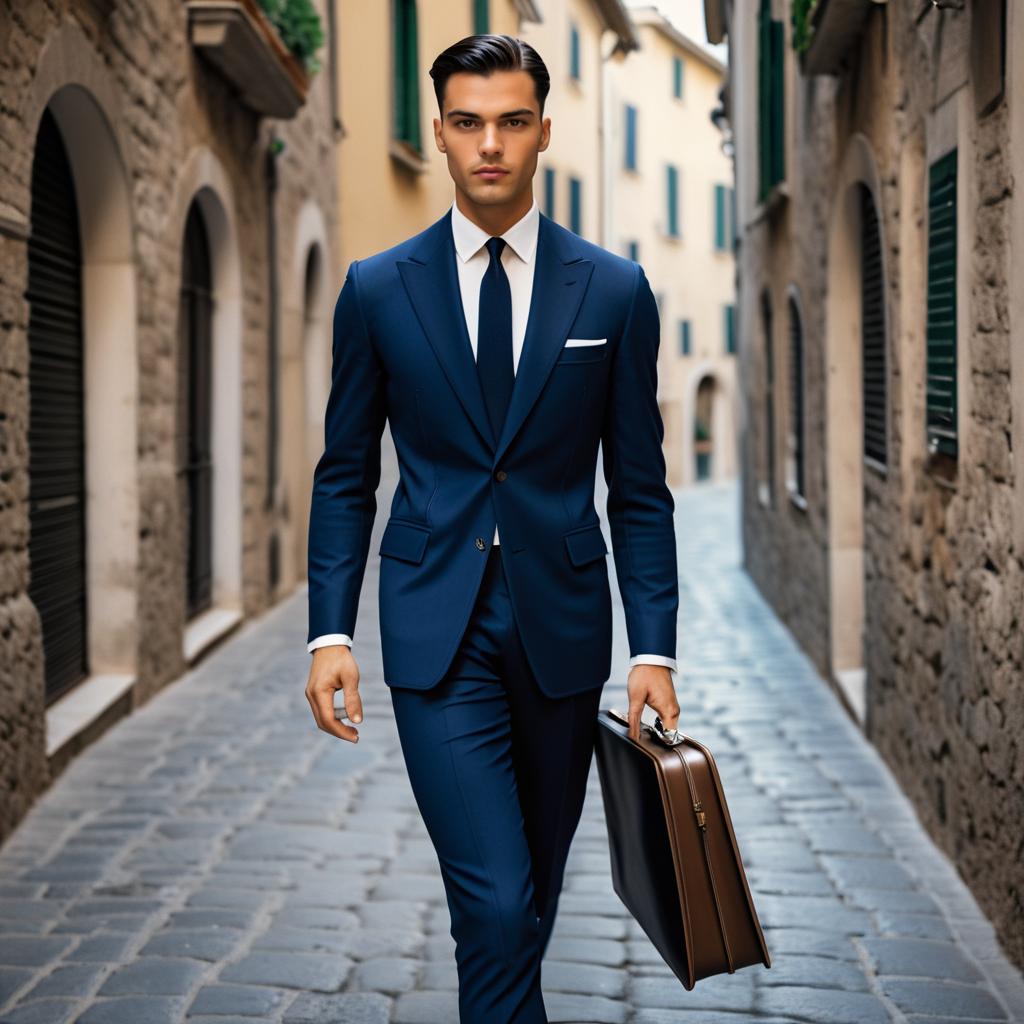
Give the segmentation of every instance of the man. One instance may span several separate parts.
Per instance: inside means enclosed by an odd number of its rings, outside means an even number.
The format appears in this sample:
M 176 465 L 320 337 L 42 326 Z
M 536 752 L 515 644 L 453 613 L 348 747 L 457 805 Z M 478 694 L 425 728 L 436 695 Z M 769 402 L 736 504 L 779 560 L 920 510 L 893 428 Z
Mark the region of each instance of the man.
M 461 1024 L 531 1024 L 546 1021 L 539 969 L 551 932 L 569 846 L 581 813 L 592 755 L 600 693 L 611 666 L 611 604 L 604 539 L 593 496 L 599 442 L 609 491 L 607 513 L 632 658 L 628 682 L 630 730 L 635 738 L 645 703 L 675 728 L 679 709 L 673 685 L 678 599 L 673 500 L 664 480 L 663 427 L 656 400 L 659 321 L 655 299 L 641 266 L 586 241 L 539 213 L 531 191 L 538 155 L 550 142 L 550 119 L 542 116 L 550 78 L 536 50 L 509 35 L 479 35 L 462 39 L 439 56 L 431 68 L 440 114 L 433 132 L 455 184 L 455 203 L 434 225 L 389 250 L 351 263 L 334 312 L 332 382 L 326 413 L 325 450 L 315 469 L 309 537 L 309 645 L 313 658 L 306 694 L 320 729 L 355 742 L 359 731 L 335 719 L 333 693 L 343 689 L 345 717 L 360 723 L 359 671 L 351 647 L 380 479 L 380 436 L 389 420 L 401 473 L 380 543 L 379 608 L 384 673 L 415 798 L 438 856 L 455 938 Z

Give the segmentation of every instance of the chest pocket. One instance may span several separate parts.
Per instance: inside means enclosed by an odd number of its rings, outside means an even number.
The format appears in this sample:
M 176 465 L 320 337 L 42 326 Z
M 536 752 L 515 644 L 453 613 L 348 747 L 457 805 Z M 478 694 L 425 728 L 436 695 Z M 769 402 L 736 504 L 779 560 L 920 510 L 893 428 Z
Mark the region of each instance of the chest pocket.
M 554 365 L 569 365 L 598 362 L 604 360 L 610 342 L 606 341 L 602 343 L 589 345 L 564 345 Z

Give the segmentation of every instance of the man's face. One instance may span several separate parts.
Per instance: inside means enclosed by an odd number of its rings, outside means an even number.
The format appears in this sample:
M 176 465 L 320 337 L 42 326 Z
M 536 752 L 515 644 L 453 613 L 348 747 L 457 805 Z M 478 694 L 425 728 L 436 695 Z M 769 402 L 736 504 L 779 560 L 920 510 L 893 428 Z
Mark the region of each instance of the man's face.
M 547 148 L 550 134 L 550 117 L 541 120 L 533 80 L 526 70 L 495 71 L 487 76 L 463 72 L 452 75 L 446 84 L 442 119 L 434 118 L 435 140 L 439 150 L 446 154 L 450 173 L 456 186 L 471 202 L 484 206 L 507 204 L 513 206 L 525 193 L 532 195 L 532 180 L 536 170 L 538 153 Z M 481 167 L 500 167 L 505 172 L 492 176 L 480 172 Z

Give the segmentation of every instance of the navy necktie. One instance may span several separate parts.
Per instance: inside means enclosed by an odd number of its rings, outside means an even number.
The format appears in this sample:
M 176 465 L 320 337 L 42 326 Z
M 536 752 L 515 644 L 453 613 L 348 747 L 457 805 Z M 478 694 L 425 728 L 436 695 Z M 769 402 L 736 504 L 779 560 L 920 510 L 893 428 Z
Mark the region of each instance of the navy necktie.
M 501 260 L 501 254 L 506 241 L 500 237 L 490 237 L 486 244 L 491 258 L 480 287 L 476 361 L 478 374 L 495 440 L 499 437 L 505 418 L 514 382 L 514 371 L 512 333 L 512 306 L 510 285 Z

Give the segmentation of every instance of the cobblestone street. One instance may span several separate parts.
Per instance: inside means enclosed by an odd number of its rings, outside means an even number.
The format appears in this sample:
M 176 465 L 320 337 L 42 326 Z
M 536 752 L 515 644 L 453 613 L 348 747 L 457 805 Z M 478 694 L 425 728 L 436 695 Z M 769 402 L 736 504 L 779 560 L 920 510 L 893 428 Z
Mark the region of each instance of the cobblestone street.
M 7 1024 L 167 1024 L 186 1020 L 199 1024 L 385 1024 L 457 1022 L 454 950 L 437 862 L 412 799 L 381 674 L 375 601 L 379 537 L 393 486 L 384 480 L 355 641 L 365 715 L 358 746 L 318 733 L 303 695 L 308 665 L 304 592 L 243 627 L 201 664 L 78 756 L 0 850 L 0 1019 Z M 739 569 L 736 486 L 715 484 L 676 492 L 680 571 L 680 727 L 705 742 L 716 756 L 773 962 L 700 982 L 688 993 L 667 969 L 612 891 L 598 777 L 593 764 L 586 807 L 572 850 L 558 921 L 542 973 L 551 1021 L 723 1024 L 746 1020 L 851 1024 L 883 1022 L 1024 1021 L 1023 980 L 995 948 L 990 928 L 943 855 L 936 853 L 885 768 Z M 601 705 L 625 707 L 626 650 L 621 607 L 617 607 L 614 671 Z

